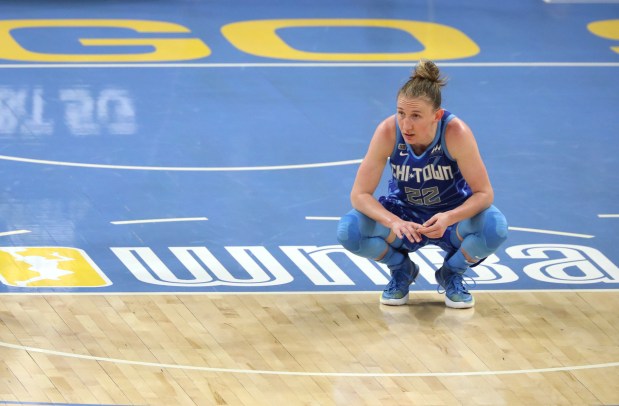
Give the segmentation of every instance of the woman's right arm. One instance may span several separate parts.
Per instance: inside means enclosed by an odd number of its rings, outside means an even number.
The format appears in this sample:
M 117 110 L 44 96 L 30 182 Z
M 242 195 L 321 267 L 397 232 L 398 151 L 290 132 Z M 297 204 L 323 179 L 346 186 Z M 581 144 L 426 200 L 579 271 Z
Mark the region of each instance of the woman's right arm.
M 367 153 L 360 165 L 351 192 L 351 202 L 353 207 L 379 223 L 389 228 L 400 238 L 406 237 L 411 241 L 421 241 L 421 236 L 415 229 L 421 225 L 410 222 L 406 222 L 384 208 L 373 195 L 380 181 L 388 159 L 392 152 L 395 145 L 395 118 L 391 116 L 378 125 L 370 143 Z

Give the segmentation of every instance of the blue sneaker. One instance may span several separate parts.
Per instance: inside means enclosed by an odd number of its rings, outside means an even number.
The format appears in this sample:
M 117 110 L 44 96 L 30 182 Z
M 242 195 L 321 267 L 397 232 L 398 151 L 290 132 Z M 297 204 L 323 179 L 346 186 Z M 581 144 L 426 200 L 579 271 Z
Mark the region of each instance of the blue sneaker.
M 436 280 L 439 285 L 439 293 L 441 293 L 440 288 L 444 289 L 445 297 L 445 303 L 447 307 L 461 309 L 474 307 L 475 302 L 473 296 L 468 291 L 463 282 L 463 275 L 452 271 L 444 265 L 434 273 Z
M 419 266 L 407 257 L 401 267 L 391 271 L 392 278 L 384 290 L 381 297 L 380 302 L 386 305 L 395 305 L 393 306 L 403 305 L 408 302 L 409 294 L 409 287 L 415 280 L 419 273 Z

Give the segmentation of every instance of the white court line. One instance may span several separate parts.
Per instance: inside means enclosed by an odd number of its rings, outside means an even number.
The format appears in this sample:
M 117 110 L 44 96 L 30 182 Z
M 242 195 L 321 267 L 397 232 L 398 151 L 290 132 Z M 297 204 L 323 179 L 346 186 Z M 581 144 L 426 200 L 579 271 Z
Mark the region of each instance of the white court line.
M 206 221 L 209 219 L 205 217 L 192 217 L 190 218 L 170 218 L 152 219 L 134 220 L 116 221 L 112 221 L 109 223 L 116 225 L 138 224 L 151 223 L 179 222 L 198 221 Z
M 508 229 L 514 231 L 520 231 L 545 234 L 566 236 L 582 238 L 594 238 L 594 235 L 572 233 L 556 231 L 529 228 L 515 227 L 510 226 Z M 341 217 L 328 217 L 310 216 L 306 216 L 305 219 L 309 220 L 339 221 Z
M 608 363 L 533 369 L 513 370 L 483 371 L 448 372 L 392 373 L 315 372 L 303 372 L 268 370 L 260 370 L 225 368 L 220 368 L 201 366 L 135 361 L 104 357 L 77 354 L 0 342 L 1 347 L 64 357 L 112 363 L 160 368 L 225 373 L 260 375 L 267 375 L 333 377 L 367 377 L 371 378 L 384 377 L 451 377 L 495 375 L 508 375 L 555 372 L 567 372 L 579 370 L 619 367 L 619 362 L 612 362 Z
M 97 164 L 69 162 L 34 159 L 10 156 L 0 155 L 1 160 L 50 165 L 76 167 L 104 169 L 125 170 L 173 171 L 185 171 L 189 172 L 194 171 L 198 172 L 203 171 L 221 172 L 232 171 L 256 171 L 277 170 L 304 169 L 349 165 L 361 163 L 362 159 L 319 163 L 301 164 L 286 165 L 266 166 L 240 167 L 169 167 L 147 166 L 135 166 L 119 165 Z
M 32 232 L 29 230 L 14 230 L 16 231 L 0 232 L 0 237 L 5 236 L 15 235 L 28 233 Z
M 564 232 L 547 230 L 527 228 L 517 227 L 511 227 L 511 226 L 507 229 L 515 231 L 520 231 L 536 233 L 565 236 L 583 238 L 593 238 L 596 236 L 585 234 L 572 233 Z
M 149 68 L 273 68 L 352 68 L 365 67 L 369 68 L 376 67 L 380 68 L 389 67 L 403 67 L 410 68 L 416 61 L 408 62 L 289 62 L 245 63 L 97 63 L 65 64 L 57 63 L 19 64 L 0 64 L 0 69 L 46 69 L 105 68 L 136 68 L 140 69 Z M 520 67 L 619 67 L 619 62 L 439 62 L 438 67 L 461 67 L 465 68 Z
M 132 291 L 122 292 L 118 291 L 92 292 L 78 292 L 74 291 L 66 292 L 48 291 L 44 292 L 40 291 L 36 292 L 0 292 L 0 296 L 35 296 L 39 297 L 52 296 L 212 296 L 243 295 L 255 295 L 259 296 L 270 295 L 374 295 L 382 293 L 382 287 L 375 290 L 363 291 L 316 291 L 312 290 L 300 291 L 199 291 L 188 292 L 186 291 L 145 292 Z M 594 293 L 617 292 L 619 288 L 615 288 L 599 289 L 595 288 L 583 289 L 572 288 L 568 289 L 515 289 L 511 290 L 503 289 L 476 290 L 475 294 L 499 294 L 504 293 L 508 294 L 521 293 Z M 436 288 L 426 290 L 417 290 L 414 294 L 430 294 L 442 298 L 442 294 L 437 293 Z M 430 283 L 436 285 L 436 283 Z
M 598 214 L 598 218 L 619 218 L 619 214 Z
M 619 3 L 619 0 L 542 0 L 546 3 L 552 4 L 555 3 L 559 3 L 580 4 L 602 4 L 615 3 Z

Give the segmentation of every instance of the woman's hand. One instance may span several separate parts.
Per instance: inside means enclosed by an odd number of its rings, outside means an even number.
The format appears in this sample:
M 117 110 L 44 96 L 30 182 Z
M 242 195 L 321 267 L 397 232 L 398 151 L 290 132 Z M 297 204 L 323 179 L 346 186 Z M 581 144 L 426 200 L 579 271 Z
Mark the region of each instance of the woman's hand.
M 437 239 L 441 238 L 444 234 L 448 226 L 450 225 L 447 213 L 437 213 L 424 223 L 421 227 L 417 229 L 418 233 L 422 234 L 431 239 Z
M 421 234 L 418 230 L 422 228 L 420 224 L 413 222 L 408 222 L 401 219 L 397 219 L 390 224 L 391 230 L 395 233 L 398 238 L 402 239 L 405 237 L 412 242 L 420 242 L 422 238 Z

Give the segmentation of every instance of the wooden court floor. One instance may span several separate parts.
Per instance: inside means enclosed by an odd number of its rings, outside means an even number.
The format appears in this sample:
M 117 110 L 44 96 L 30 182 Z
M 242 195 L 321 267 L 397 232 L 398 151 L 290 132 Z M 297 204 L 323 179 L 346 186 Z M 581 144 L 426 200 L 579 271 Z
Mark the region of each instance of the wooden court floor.
M 3 295 L 0 300 L 0 402 L 140 405 L 476 405 L 619 404 L 619 296 L 616 291 L 553 292 L 476 292 L 476 308 L 464 310 L 446 309 L 438 293 L 416 293 L 407 307 L 380 306 L 377 293 L 337 294 L 177 295 Z

